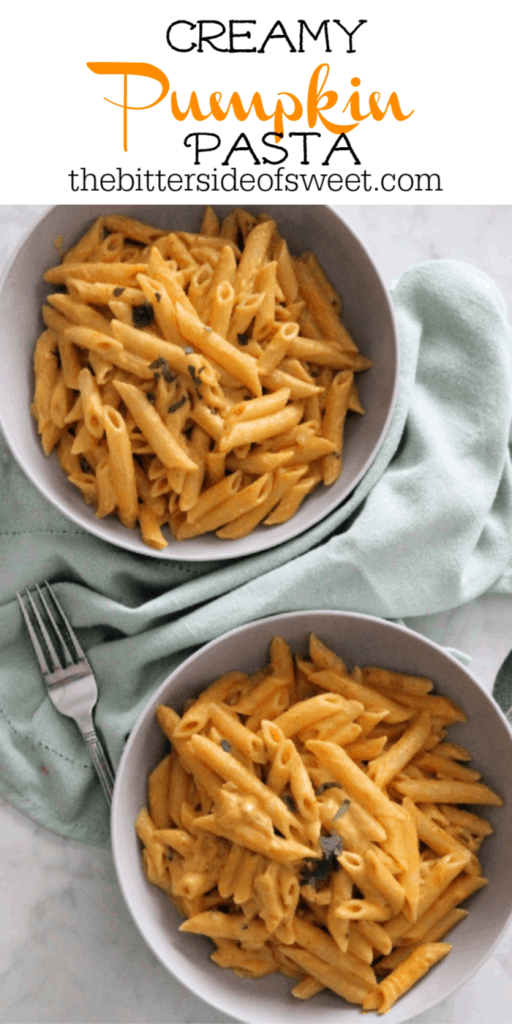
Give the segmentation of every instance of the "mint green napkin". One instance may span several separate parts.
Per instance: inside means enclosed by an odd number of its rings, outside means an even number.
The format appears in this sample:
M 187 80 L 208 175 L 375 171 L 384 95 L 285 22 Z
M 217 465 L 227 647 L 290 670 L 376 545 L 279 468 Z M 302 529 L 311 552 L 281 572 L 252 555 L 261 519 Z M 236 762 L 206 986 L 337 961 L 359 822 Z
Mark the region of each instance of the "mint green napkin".
M 0 713 L 1 789 L 12 803 L 47 827 L 68 836 L 93 843 L 108 843 L 108 809 L 75 725 L 57 714 L 48 700 L 13 592 L 46 578 L 53 583 L 95 671 L 101 693 L 95 717 L 114 764 L 118 763 L 126 737 L 148 698 L 163 678 L 197 647 L 240 624 L 262 616 L 299 609 L 326 608 L 353 610 L 389 618 L 422 615 L 457 606 L 489 590 L 512 592 L 512 465 L 509 445 L 512 408 L 511 336 L 502 295 L 482 273 L 462 263 L 442 261 L 420 265 L 404 275 L 394 293 L 401 351 L 400 391 L 391 428 L 372 466 L 349 500 L 308 532 L 271 551 L 232 562 L 180 563 L 141 557 L 110 546 L 70 523 L 37 493 L 5 449 L 3 456 L 1 500 Z

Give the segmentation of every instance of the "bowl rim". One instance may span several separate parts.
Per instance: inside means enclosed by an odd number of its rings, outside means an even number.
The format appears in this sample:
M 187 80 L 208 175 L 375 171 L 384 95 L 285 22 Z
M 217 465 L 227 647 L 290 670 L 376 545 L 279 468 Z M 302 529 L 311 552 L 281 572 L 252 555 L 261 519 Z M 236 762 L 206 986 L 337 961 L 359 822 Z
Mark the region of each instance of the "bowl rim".
M 91 510 L 84 504 L 83 512 L 68 506 L 67 500 L 46 490 L 44 485 L 25 464 L 24 447 L 8 429 L 0 402 L 0 427 L 10 450 L 21 469 L 42 496 L 75 525 L 106 543 L 135 554 L 167 561 L 196 562 L 225 561 L 262 554 L 288 542 L 305 533 L 325 519 L 336 509 L 347 502 L 376 459 L 388 434 L 396 407 L 399 390 L 401 365 L 398 326 L 390 293 L 370 252 L 357 233 L 347 222 L 334 204 L 317 204 L 330 212 L 341 222 L 347 233 L 364 254 L 380 286 L 384 305 L 390 322 L 395 371 L 388 410 L 377 439 L 370 453 L 355 475 L 347 491 L 340 497 L 327 493 L 325 505 L 306 522 L 292 526 L 295 516 L 288 521 L 286 536 L 280 537 L 268 530 L 253 537 L 261 536 L 261 542 L 247 551 L 239 550 L 237 540 L 222 544 L 213 552 L 192 544 L 189 548 L 171 543 L 162 552 L 146 546 L 142 549 L 140 536 L 133 538 L 133 531 L 127 530 L 115 536 L 106 537 L 102 528 L 102 521 L 86 513 Z M 73 207 L 78 204 L 51 204 L 43 209 L 19 240 L 0 277 L 0 294 L 22 249 L 34 231 L 59 207 Z M 110 204 L 124 211 L 149 204 L 119 204 Z M 298 208 L 312 207 L 312 204 L 286 204 L 287 209 L 294 205 Z M 194 206 L 201 210 L 204 204 L 169 204 L 170 208 L 174 205 Z M 81 204 L 93 208 L 104 204 Z M 284 204 L 263 204 L 270 208 Z
M 137 902 L 131 898 L 121 867 L 120 845 L 121 829 L 116 827 L 121 815 L 120 794 L 132 749 L 136 745 L 139 733 L 176 676 L 210 650 L 218 647 L 228 639 L 247 630 L 268 624 L 302 618 L 320 619 L 327 617 L 383 625 L 399 635 L 405 634 L 439 654 L 467 677 L 469 682 L 474 684 L 492 710 L 506 727 L 512 744 L 512 727 L 500 707 L 483 685 L 448 649 L 401 623 L 362 613 L 332 609 L 312 609 L 279 613 L 246 622 L 202 645 L 168 674 L 144 706 L 131 732 L 123 751 L 116 775 L 111 812 L 111 834 L 113 859 L 117 880 L 130 915 L 143 939 L 166 970 L 206 1004 L 225 1013 L 229 1013 L 221 997 L 216 995 L 206 998 L 194 988 L 192 980 L 175 974 L 156 946 L 147 935 L 137 916 Z M 509 912 L 498 933 L 482 954 L 475 967 L 471 967 L 446 990 L 418 1010 L 414 1015 L 431 1009 L 454 994 L 476 974 L 488 960 L 509 926 L 512 918 L 512 901 Z M 395 1024 L 406 1024 L 412 1018 L 408 1015 L 395 1020 Z M 244 1024 L 253 1024 L 254 1018 L 242 1015 L 239 1019 Z

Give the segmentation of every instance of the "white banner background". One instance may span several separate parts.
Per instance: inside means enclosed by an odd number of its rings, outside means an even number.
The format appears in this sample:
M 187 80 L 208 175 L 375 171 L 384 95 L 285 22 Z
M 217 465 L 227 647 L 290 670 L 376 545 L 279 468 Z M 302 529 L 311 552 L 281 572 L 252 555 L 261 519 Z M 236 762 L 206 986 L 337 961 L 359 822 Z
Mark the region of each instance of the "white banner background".
M 510 203 L 512 192 L 509 158 L 509 47 L 512 13 L 510 4 L 492 0 L 480 8 L 460 0 L 432 0 L 425 6 L 406 0 L 356 0 L 295 4 L 214 2 L 202 0 L 185 5 L 91 0 L 78 8 L 65 0 L 53 0 L 52 4 L 11 5 L 4 15 L 4 44 L 1 70 L 4 154 L 0 174 L 0 202 L 227 202 L 394 203 Z M 326 88 L 338 92 L 338 103 L 323 115 L 338 124 L 352 122 L 343 109 L 354 89 L 351 78 L 360 78 L 361 112 L 368 111 L 368 94 L 379 91 L 383 109 L 391 92 L 397 92 L 402 110 L 413 115 L 401 123 L 388 112 L 380 122 L 367 117 L 347 137 L 360 163 L 347 151 L 334 152 L 327 166 L 321 166 L 338 137 L 319 124 L 310 129 L 306 118 L 285 124 L 285 131 L 320 131 L 322 136 L 309 139 L 307 166 L 303 163 L 302 138 L 283 139 L 289 157 L 279 166 L 263 163 L 263 157 L 274 161 L 279 151 L 261 143 L 273 125 L 251 114 L 244 123 L 235 118 L 175 121 L 169 98 L 175 90 L 180 107 L 186 110 L 193 90 L 206 114 L 211 92 L 222 92 L 222 107 L 236 90 L 247 108 L 254 92 L 260 92 L 266 111 L 274 110 L 278 92 L 294 93 L 305 106 L 309 79 L 320 64 L 331 66 Z M 315 40 L 304 32 L 304 53 L 291 52 L 285 39 L 270 39 L 263 53 L 218 53 L 209 45 L 182 54 L 172 50 L 165 39 L 169 24 L 183 18 L 195 25 L 202 19 L 213 19 L 228 27 L 230 19 L 256 21 L 235 26 L 236 32 L 250 31 L 251 39 L 237 38 L 235 46 L 259 47 L 279 17 L 296 49 L 299 43 L 299 19 L 303 19 L 314 33 L 327 18 L 332 52 L 326 54 L 324 32 Z M 104 98 L 123 104 L 123 75 L 93 74 L 87 62 L 152 63 L 166 75 L 170 86 L 167 97 L 151 109 L 128 111 L 128 152 L 123 150 L 123 110 Z M 127 100 L 134 107 L 153 102 L 161 91 L 158 82 L 130 75 Z M 184 139 L 196 132 L 214 133 L 220 144 L 194 164 L 194 147 L 185 148 Z M 178 26 L 171 37 L 182 47 L 198 41 L 198 27 Z M 243 131 L 254 150 L 234 153 L 226 166 L 229 150 Z M 334 19 L 351 31 L 361 18 L 367 20 L 353 36 L 353 53 L 348 53 L 349 41 Z M 227 31 L 214 45 L 227 46 Z M 233 190 L 233 167 L 237 172 L 238 192 Z M 210 175 L 199 191 L 200 174 Z

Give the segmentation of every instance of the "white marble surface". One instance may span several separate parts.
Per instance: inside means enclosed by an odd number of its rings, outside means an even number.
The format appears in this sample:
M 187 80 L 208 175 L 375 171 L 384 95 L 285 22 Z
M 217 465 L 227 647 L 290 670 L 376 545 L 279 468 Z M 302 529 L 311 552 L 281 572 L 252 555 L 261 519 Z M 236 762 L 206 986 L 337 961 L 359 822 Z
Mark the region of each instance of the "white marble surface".
M 142 941 L 126 910 L 116 880 L 110 852 L 63 839 L 39 827 L 4 802 L 0 804 L 0 873 L 3 897 L 0 918 L 0 1020 L 12 1024 L 98 1024 L 108 1022 L 177 1024 L 226 1021 L 232 1019 L 210 1008 L 166 973 Z M 512 207 L 362 207 L 340 208 L 373 255 L 389 287 L 404 270 L 421 260 L 450 257 L 472 262 L 494 278 L 502 290 L 512 313 L 512 287 L 509 270 Z M 512 646 L 512 597 L 485 597 L 450 612 L 407 621 L 408 625 L 441 643 L 461 649 L 472 656 L 471 670 L 490 690 L 497 670 Z M 433 1009 L 415 1018 L 415 1024 L 512 1024 L 512 925 L 484 967 L 457 993 Z M 23 232 L 42 207 L 0 207 L 0 270 Z

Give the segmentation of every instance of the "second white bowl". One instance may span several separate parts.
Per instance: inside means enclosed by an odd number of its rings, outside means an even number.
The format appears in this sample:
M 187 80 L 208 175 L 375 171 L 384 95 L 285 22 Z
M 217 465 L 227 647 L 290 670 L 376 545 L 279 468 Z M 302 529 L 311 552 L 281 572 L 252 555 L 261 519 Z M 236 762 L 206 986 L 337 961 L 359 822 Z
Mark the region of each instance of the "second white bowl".
M 297 1021 L 306 1024 L 361 1024 L 360 1010 L 325 991 L 303 1004 L 290 994 L 291 980 L 275 974 L 259 981 L 237 978 L 230 970 L 222 970 L 209 960 L 213 945 L 206 938 L 178 932 L 181 917 L 164 894 L 146 881 L 141 862 L 141 847 L 133 826 L 137 815 L 147 800 L 147 776 L 163 756 L 166 742 L 154 717 L 159 703 L 171 704 L 180 713 L 186 700 L 196 695 L 221 672 L 239 668 L 250 673 L 267 663 L 269 641 L 276 635 L 282 635 L 296 651 L 307 651 L 307 636 L 312 630 L 347 661 L 350 666 L 372 664 L 433 678 L 436 690 L 458 703 L 468 715 L 467 723 L 450 728 L 450 738 L 468 748 L 484 781 L 504 798 L 504 807 L 484 808 L 483 813 L 496 830 L 484 843 L 481 858 L 483 874 L 489 878 L 489 885 L 472 896 L 466 905 L 470 916 L 459 924 L 447 940 L 454 943 L 451 952 L 386 1014 L 386 1024 L 400 1024 L 437 1003 L 465 982 L 486 959 L 505 927 L 512 911 L 512 816 L 512 734 L 499 708 L 467 670 L 438 646 L 403 627 L 366 616 L 340 612 L 318 611 L 287 614 L 261 620 L 234 630 L 202 648 L 167 678 L 152 697 L 130 736 L 117 774 L 112 815 L 113 851 L 118 878 L 129 909 L 145 940 L 167 969 L 205 1001 L 248 1024 L 286 1024 Z

